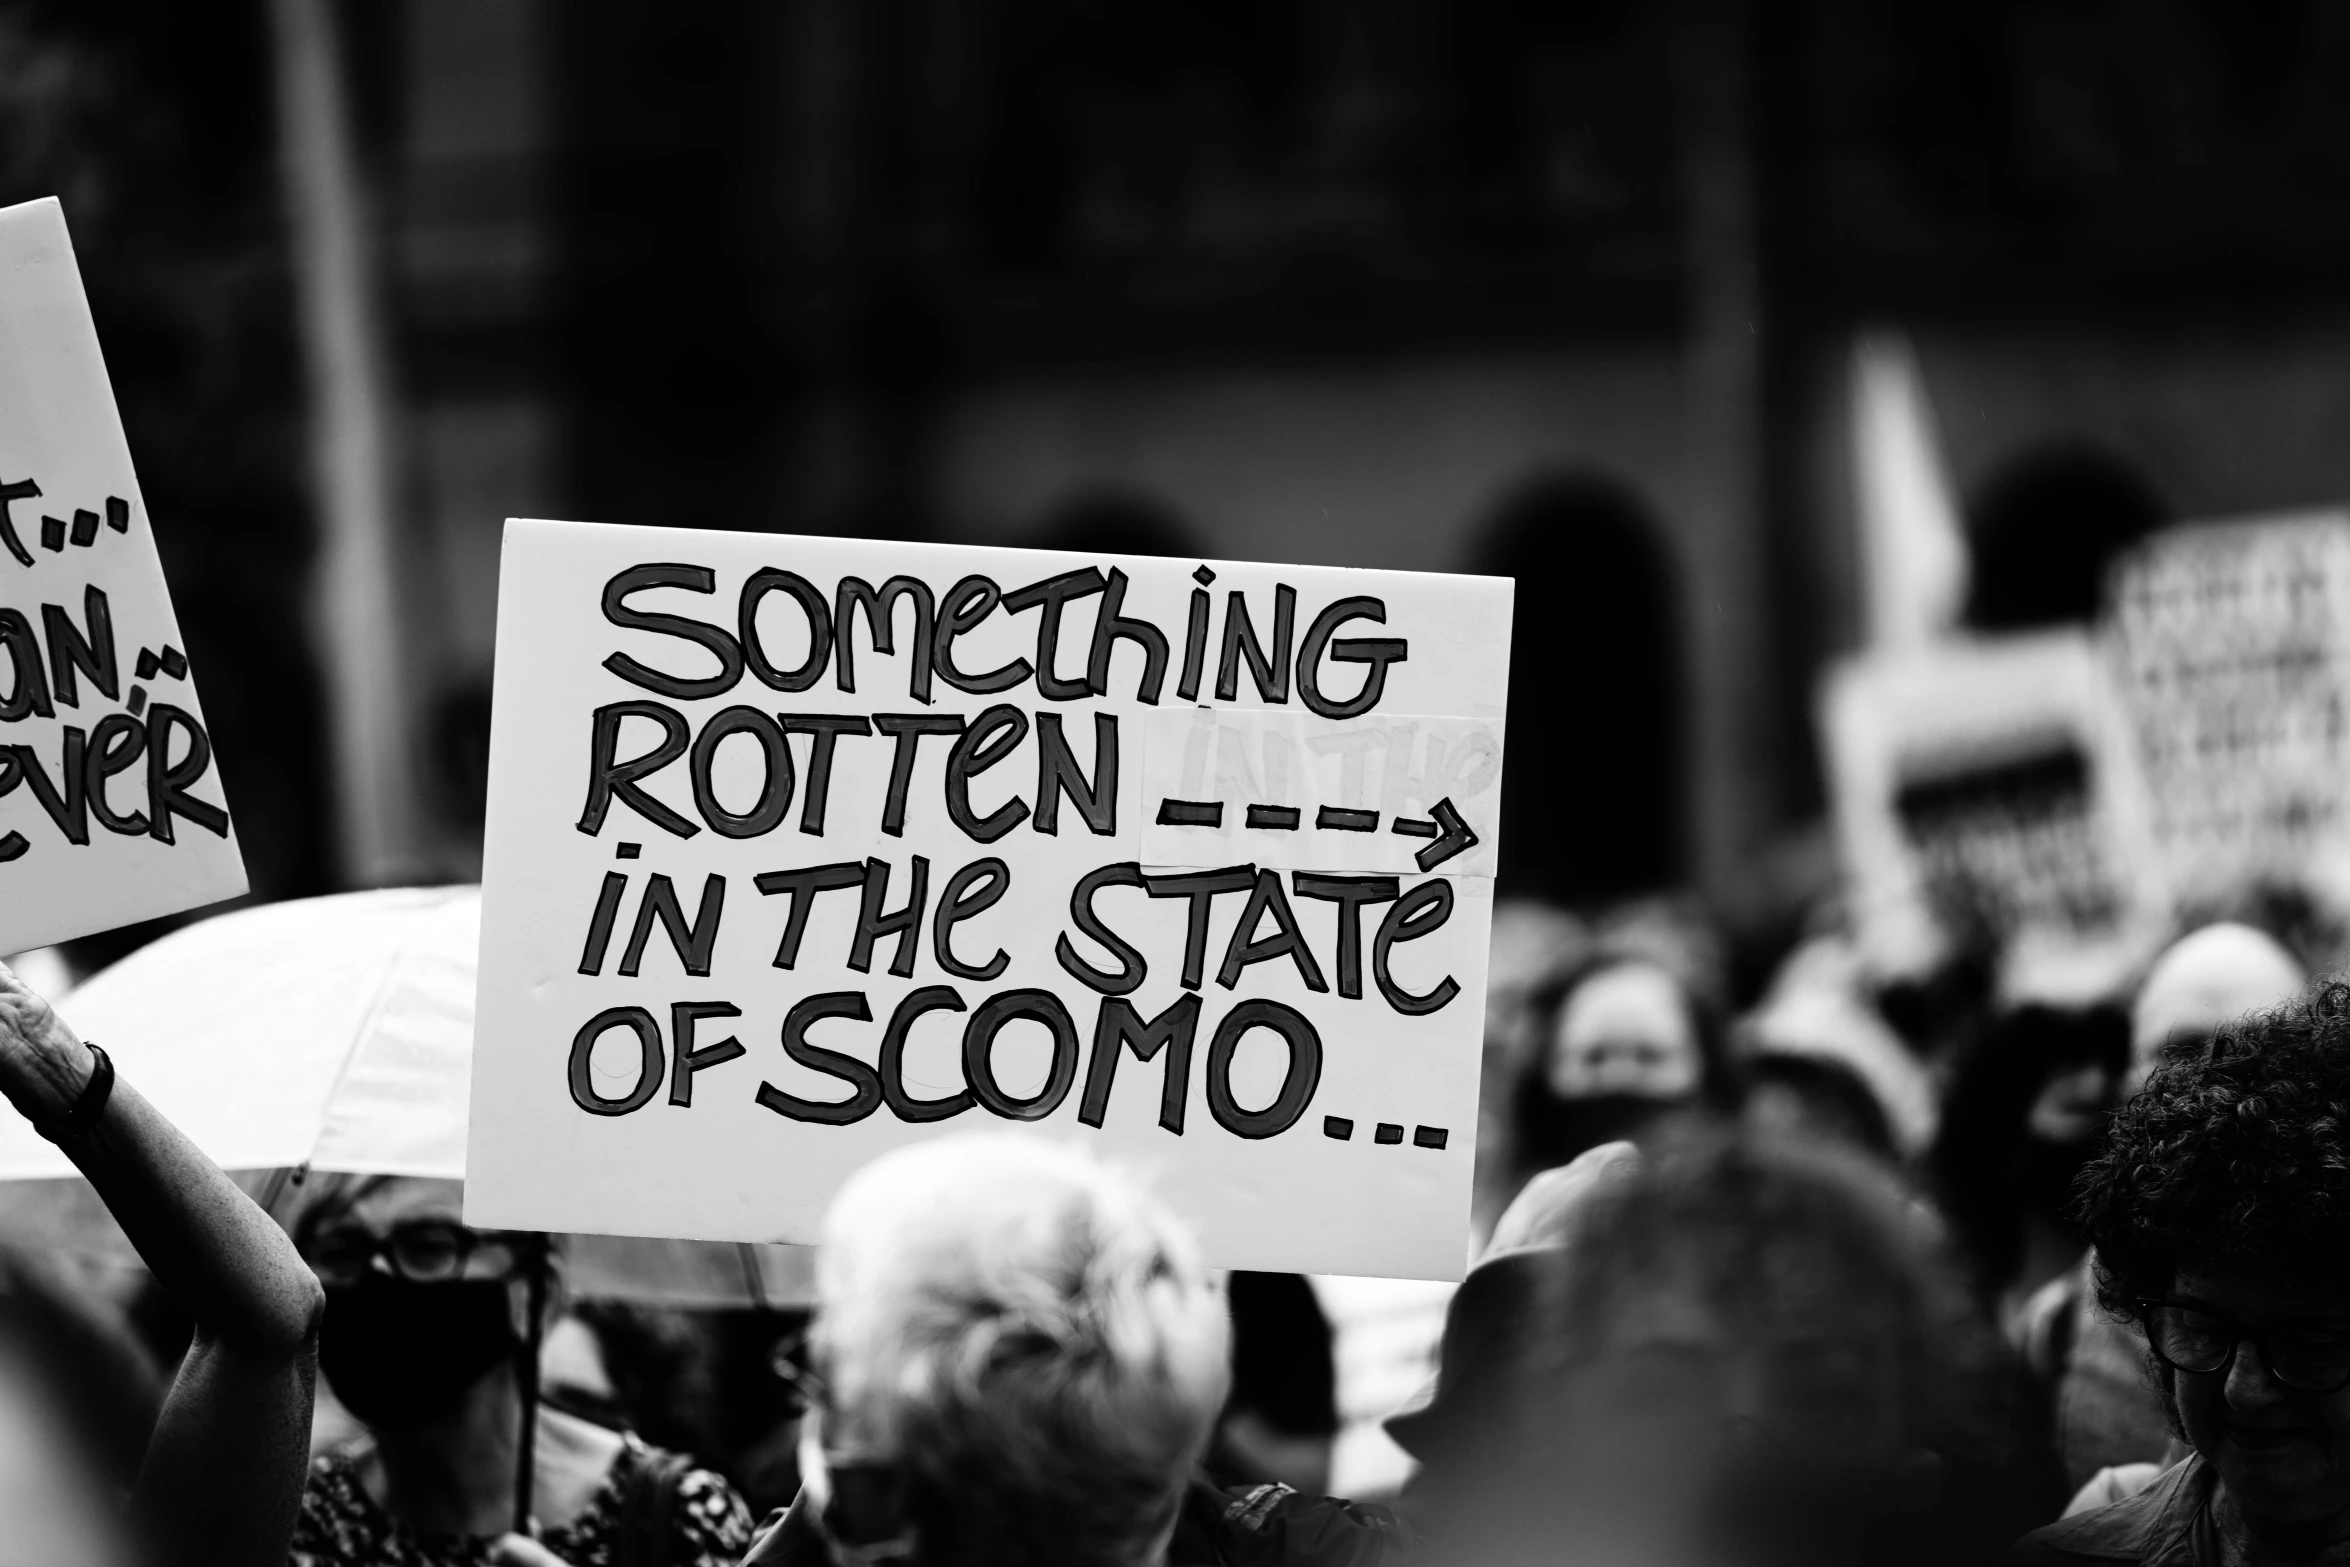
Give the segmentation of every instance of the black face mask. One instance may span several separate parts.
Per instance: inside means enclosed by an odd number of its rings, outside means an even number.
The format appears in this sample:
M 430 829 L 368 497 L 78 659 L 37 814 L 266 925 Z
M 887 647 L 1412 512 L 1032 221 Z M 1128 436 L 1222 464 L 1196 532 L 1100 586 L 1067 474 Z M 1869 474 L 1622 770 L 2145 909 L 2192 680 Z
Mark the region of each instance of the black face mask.
M 506 1285 L 501 1281 L 414 1282 L 372 1273 L 355 1285 L 329 1288 L 320 1345 L 320 1365 L 339 1401 L 368 1426 L 409 1427 L 453 1411 L 469 1389 L 517 1348 Z

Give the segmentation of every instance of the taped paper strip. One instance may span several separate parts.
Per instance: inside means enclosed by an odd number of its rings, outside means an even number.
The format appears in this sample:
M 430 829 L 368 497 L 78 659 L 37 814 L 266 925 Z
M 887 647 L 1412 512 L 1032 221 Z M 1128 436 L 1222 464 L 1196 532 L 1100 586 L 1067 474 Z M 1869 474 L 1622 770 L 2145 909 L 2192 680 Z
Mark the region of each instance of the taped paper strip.
M 1310 870 L 1491 877 L 1500 797 L 1501 723 L 1486 719 L 1410 715 L 1341 723 L 1283 710 L 1190 710 L 1143 713 L 1140 853 L 1146 864 L 1203 866 L 1242 862 Z

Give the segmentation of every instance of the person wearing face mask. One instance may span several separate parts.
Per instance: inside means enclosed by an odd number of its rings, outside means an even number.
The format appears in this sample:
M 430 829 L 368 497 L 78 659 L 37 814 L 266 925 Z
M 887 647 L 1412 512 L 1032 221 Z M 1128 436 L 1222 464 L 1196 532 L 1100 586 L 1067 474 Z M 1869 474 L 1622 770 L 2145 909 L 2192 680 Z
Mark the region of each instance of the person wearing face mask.
M 2017 1341 L 2052 1410 L 2056 1444 L 2067 1484 L 2079 1492 L 2073 1508 L 2114 1500 L 2147 1483 L 2180 1455 L 2163 1408 L 2146 1385 L 2146 1344 L 2134 1325 L 2108 1316 L 2097 1304 L 2092 1257 L 2084 1256 L 2064 1275 L 2043 1287 L 2018 1314 Z M 2249 925 L 2222 923 L 2200 927 L 2169 947 L 2148 970 L 2130 1009 L 2129 1053 L 2117 1097 L 2124 1103 L 2142 1089 L 2168 1049 L 2195 1049 L 2234 1021 L 2293 999 L 2308 983 L 2301 965 L 2276 939 Z
M 541 1405 L 535 1415 L 533 1499 L 537 1539 L 510 1535 L 524 1402 L 516 1367 L 531 1309 L 528 1275 L 540 1237 L 469 1229 L 461 1221 L 461 1184 L 403 1176 L 341 1179 L 312 1201 L 296 1222 L 295 1239 L 326 1293 L 319 1363 L 336 1398 L 366 1430 L 362 1441 L 323 1453 L 313 1464 L 293 1545 L 296 1567 L 453 1567 L 490 1560 L 530 1567 L 608 1567 L 631 1535 L 645 1537 L 668 1567 L 731 1567 L 749 1542 L 750 1515 L 722 1478 L 591 1422 Z
M 94 1187 L 174 1305 L 193 1319 L 193 1338 L 149 1431 L 134 1407 L 106 1395 L 105 1346 L 70 1323 L 74 1306 L 35 1270 L 13 1264 L 0 1271 L 0 1562 L 48 1567 L 157 1567 L 200 1562 L 212 1567 L 274 1567 L 283 1560 L 299 1497 L 322 1293 L 281 1230 L 114 1069 L 100 1045 L 82 1040 L 43 1000 L 0 965 L 0 1095 L 69 1156 Z
M 2032 1533 L 2010 1555 L 2016 1563 L 2161 1563 L 2168 1567 L 2257 1567 L 2350 1560 L 2350 1066 L 2350 985 L 2332 981 L 2303 998 L 2225 1024 L 2209 1037 L 2174 1036 L 2143 1090 L 2116 1114 L 2105 1153 L 2085 1172 L 2079 1211 L 2095 1249 L 2097 1300 L 2144 1335 L 2148 1370 L 2187 1454 L 2137 1494 Z
M 1532 1054 L 1513 1093 L 1513 1192 L 1536 1172 L 1568 1164 L 1593 1147 L 1637 1137 L 1666 1114 L 1719 1101 L 1725 1074 L 1720 1030 L 1714 1010 L 1662 962 L 1628 952 L 1604 950 L 1584 962 L 1556 989 L 1545 1046 Z

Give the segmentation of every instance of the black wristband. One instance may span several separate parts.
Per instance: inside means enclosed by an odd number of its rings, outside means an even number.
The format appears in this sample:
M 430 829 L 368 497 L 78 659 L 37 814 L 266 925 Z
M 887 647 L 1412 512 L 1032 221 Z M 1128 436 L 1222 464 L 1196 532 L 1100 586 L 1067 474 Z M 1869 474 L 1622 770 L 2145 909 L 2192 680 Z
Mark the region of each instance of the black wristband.
M 84 1042 L 94 1061 L 91 1074 L 75 1102 L 55 1125 L 36 1125 L 35 1130 L 47 1140 L 60 1145 L 84 1135 L 94 1126 L 109 1100 L 116 1075 L 111 1057 L 95 1043 Z

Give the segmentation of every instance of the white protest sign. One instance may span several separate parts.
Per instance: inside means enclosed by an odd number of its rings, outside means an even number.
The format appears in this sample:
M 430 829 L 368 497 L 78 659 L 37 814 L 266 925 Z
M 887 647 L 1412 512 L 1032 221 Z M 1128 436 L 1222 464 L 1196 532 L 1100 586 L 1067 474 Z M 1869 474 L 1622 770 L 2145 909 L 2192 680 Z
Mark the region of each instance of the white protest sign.
M 1863 949 L 1882 971 L 1912 975 L 1944 957 L 1961 929 L 1975 923 L 2010 947 L 2129 951 L 2142 942 L 2155 899 L 2144 866 L 2143 812 L 2130 777 L 2111 696 L 2094 645 L 2086 633 L 2062 631 L 1938 646 L 1853 660 L 1832 670 L 1823 690 L 1822 723 L 1837 826 Z
M 2331 511 L 2169 529 L 2145 543 L 2116 569 L 2109 639 L 2114 680 L 2126 715 L 2134 762 L 2147 794 L 2151 838 L 2163 880 L 2178 905 L 2222 902 L 2264 879 L 2281 879 L 2350 898 L 2350 514 Z
M 510 521 L 502 567 L 467 1217 L 485 1226 L 806 1243 L 840 1182 L 887 1148 L 976 1125 L 1078 1142 L 1139 1171 L 1197 1226 L 1214 1261 L 1236 1267 L 1453 1279 L 1464 1270 L 1507 676 L 1511 586 L 1496 579 Z
M 0 953 L 45 944 L 233 897 L 247 890 L 241 858 L 212 763 L 212 750 L 61 211 L 53 198 L 0 209 Z

